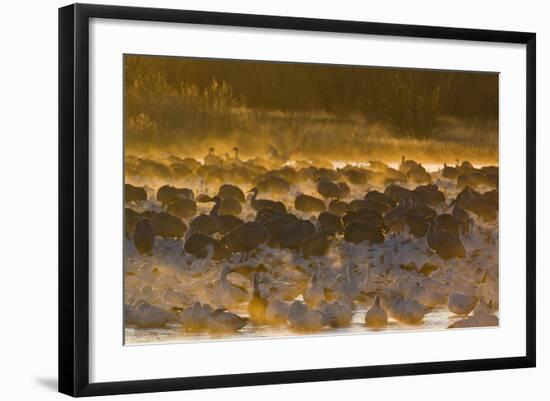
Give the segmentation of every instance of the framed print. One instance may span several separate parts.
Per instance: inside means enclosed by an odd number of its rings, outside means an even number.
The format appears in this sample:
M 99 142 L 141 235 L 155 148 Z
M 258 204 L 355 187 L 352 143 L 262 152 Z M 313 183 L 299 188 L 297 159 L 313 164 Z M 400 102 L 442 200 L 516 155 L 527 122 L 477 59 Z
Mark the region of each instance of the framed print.
M 77 4 L 59 9 L 59 390 L 65 394 L 83 396 L 531 367 L 535 366 L 535 34 L 531 33 L 223 13 Z

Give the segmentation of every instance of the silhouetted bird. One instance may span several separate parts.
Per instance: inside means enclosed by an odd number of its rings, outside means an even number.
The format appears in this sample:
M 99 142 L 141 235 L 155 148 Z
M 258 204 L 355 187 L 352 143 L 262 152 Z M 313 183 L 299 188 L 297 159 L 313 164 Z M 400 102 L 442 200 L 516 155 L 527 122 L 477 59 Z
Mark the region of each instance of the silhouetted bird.
M 249 192 L 253 194 L 250 200 L 250 204 L 253 209 L 257 211 L 263 208 L 271 209 L 275 211 L 286 212 L 286 207 L 282 202 L 265 199 L 257 199 L 258 192 L 259 192 L 257 188 L 252 188 Z
M 147 199 L 147 194 L 144 188 L 142 187 L 137 187 L 130 184 L 125 184 L 125 202 L 131 202 L 146 201 Z
M 372 225 L 364 222 L 358 221 L 354 221 L 345 226 L 344 233 L 344 238 L 347 242 L 351 242 L 357 244 L 365 241 L 369 241 L 371 243 L 380 243 L 384 242 L 384 233 L 383 229 L 379 226 Z
M 143 219 L 137 222 L 134 232 L 133 240 L 136 248 L 140 254 L 152 255 L 155 241 L 155 234 L 153 229 L 148 219 Z

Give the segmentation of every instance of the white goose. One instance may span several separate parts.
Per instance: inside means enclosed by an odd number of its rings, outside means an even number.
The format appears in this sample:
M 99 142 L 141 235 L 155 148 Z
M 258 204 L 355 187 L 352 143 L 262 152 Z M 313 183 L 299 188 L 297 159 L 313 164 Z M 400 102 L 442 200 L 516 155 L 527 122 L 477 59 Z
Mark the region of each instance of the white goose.
M 474 311 L 473 316 L 476 320 L 479 326 L 499 326 L 499 318 L 492 313 L 493 306 L 490 300 L 488 304 L 480 303 Z
M 225 265 L 220 274 L 219 280 L 213 283 L 213 292 L 210 294 L 212 303 L 222 308 L 229 309 L 249 300 L 250 295 L 248 293 L 245 289 L 230 282 L 227 277 L 232 271 L 228 265 Z
M 468 315 L 476 306 L 478 302 L 478 298 L 474 296 L 458 292 L 456 292 L 449 295 L 448 302 L 448 306 L 449 310 L 455 314 L 460 315 Z
M 273 325 L 282 325 L 286 324 L 289 315 L 290 305 L 286 303 L 276 299 L 274 300 L 270 300 L 265 311 L 265 319 L 266 323 Z
M 352 319 L 352 315 L 351 304 L 345 300 L 341 300 L 331 303 L 325 301 L 321 301 L 317 306 L 317 310 L 318 310 L 325 314 L 332 328 L 333 327 L 346 327 L 350 325 Z
M 417 284 L 410 288 L 406 294 L 407 299 L 415 300 L 417 301 L 426 307 L 433 308 L 447 303 L 447 298 L 445 294 L 441 292 L 426 288 L 419 283 L 415 283 Z
M 208 328 L 208 322 L 213 310 L 211 306 L 207 304 L 202 304 L 199 302 L 195 302 L 192 306 L 185 309 L 181 312 L 181 325 L 184 330 L 193 331 L 197 331 L 204 330 Z
M 410 325 L 415 325 L 421 323 L 424 317 L 425 313 L 424 306 L 415 300 L 405 300 L 402 296 L 398 296 L 392 301 L 389 313 L 392 318 L 402 323 Z
M 373 304 L 370 309 L 366 313 L 364 321 L 366 326 L 372 328 L 381 328 L 386 326 L 388 322 L 388 316 L 385 310 L 381 307 L 380 302 L 380 296 L 377 295 L 374 300 Z
M 162 327 L 173 320 L 174 316 L 169 311 L 148 303 L 141 299 L 132 304 L 125 304 L 125 318 L 126 324 L 141 327 Z
M 208 323 L 208 327 L 209 331 L 214 332 L 235 332 L 239 330 L 244 327 L 249 320 L 238 315 L 221 309 L 216 309 L 210 316 Z
M 325 293 L 323 287 L 319 285 L 319 281 L 317 275 L 318 274 L 314 272 L 306 289 L 303 294 L 303 298 L 306 305 L 311 308 L 315 308 L 319 302 L 325 299 Z
M 210 244 L 206 245 L 207 255 L 201 259 L 197 259 L 192 262 L 190 266 L 189 271 L 192 275 L 200 275 L 204 274 L 208 272 L 212 266 L 212 259 L 214 252 L 214 247 Z
M 318 331 L 328 324 L 328 320 L 322 312 L 312 309 L 299 301 L 294 301 L 289 308 L 288 321 L 293 329 L 300 331 Z

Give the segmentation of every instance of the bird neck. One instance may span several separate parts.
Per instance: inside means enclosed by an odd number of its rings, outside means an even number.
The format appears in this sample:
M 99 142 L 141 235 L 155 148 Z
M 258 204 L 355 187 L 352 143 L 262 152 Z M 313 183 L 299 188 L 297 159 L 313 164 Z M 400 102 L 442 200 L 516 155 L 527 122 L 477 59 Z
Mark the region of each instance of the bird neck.
M 210 215 L 213 216 L 218 216 L 221 203 L 221 200 L 216 198 L 215 203 L 210 212 Z
M 207 260 L 211 260 L 213 256 L 214 252 L 214 247 L 212 245 L 208 245 L 206 246 L 207 252 Z
M 429 222 L 428 220 L 428 229 L 427 236 L 432 236 L 434 234 L 435 230 L 435 225 L 436 225 L 434 220 L 430 220 Z
M 221 273 L 220 278 L 220 283 L 224 286 L 228 285 L 227 276 L 230 272 L 229 270 L 224 268 Z

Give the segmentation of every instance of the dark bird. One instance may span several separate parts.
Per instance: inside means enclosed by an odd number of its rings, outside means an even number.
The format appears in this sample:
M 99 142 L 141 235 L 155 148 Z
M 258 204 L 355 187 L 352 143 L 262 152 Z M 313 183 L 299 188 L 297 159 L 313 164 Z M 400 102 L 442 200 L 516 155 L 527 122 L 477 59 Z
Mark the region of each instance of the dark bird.
M 124 220 L 125 230 L 125 234 L 128 239 L 129 235 L 134 232 L 137 222 L 141 219 L 141 215 L 137 212 L 134 210 L 130 208 L 125 208 Z
M 405 174 L 407 174 L 412 170 L 418 167 L 419 167 L 419 165 L 416 161 L 412 160 L 406 160 L 404 155 L 403 157 L 402 155 L 402 160 L 399 166 L 399 171 Z
M 197 206 L 195 201 L 191 199 L 185 198 L 179 198 L 167 204 L 167 211 L 172 214 L 180 218 L 185 219 L 189 219 L 197 214 Z
M 412 196 L 415 205 L 426 205 L 436 207 L 444 203 L 445 201 L 445 196 L 442 191 L 438 189 L 437 185 L 422 185 L 415 188 L 412 192 Z
M 218 196 L 216 197 L 220 199 L 220 203 L 218 211 L 219 215 L 231 215 L 236 216 L 240 214 L 242 210 L 241 205 L 238 200 L 231 197 L 229 197 L 222 199 Z
M 208 254 L 208 246 L 212 247 L 213 251 L 212 259 L 217 260 L 221 260 L 229 256 L 228 250 L 217 240 L 208 235 L 198 232 L 197 232 L 188 237 L 186 241 L 184 247 L 185 252 L 194 256 L 197 258 L 205 258 Z
M 269 175 L 259 180 L 256 184 L 256 189 L 257 187 L 259 191 L 264 192 L 270 192 L 278 194 L 282 194 L 287 193 L 290 189 L 290 183 L 286 180 L 276 175 Z
M 418 165 L 412 169 L 407 173 L 407 177 L 408 181 L 413 183 L 420 184 L 427 184 L 431 183 L 431 177 L 429 173 L 427 172 L 425 168 L 420 165 Z
M 133 240 L 136 248 L 140 254 L 151 255 L 155 241 L 155 234 L 153 229 L 148 219 L 143 219 L 137 222 L 134 232 Z
M 385 163 L 380 161 L 374 160 L 369 160 L 369 168 L 374 171 L 377 172 L 384 172 L 390 167 Z
M 150 177 L 165 180 L 171 179 L 171 174 L 169 168 L 163 164 L 152 160 L 142 159 L 144 160 L 140 160 L 135 169 L 135 175 L 143 177 Z
M 498 198 L 498 193 L 491 191 L 489 196 L 481 194 L 468 186 L 461 191 L 453 202 L 452 205 L 469 211 L 480 217 L 487 222 L 491 222 L 497 219 L 498 215 L 498 201 L 493 194 Z
M 341 174 L 345 177 L 350 184 L 357 185 L 365 185 L 368 180 L 368 175 L 366 171 L 362 169 L 355 167 L 345 168 L 341 170 Z
M 384 189 L 384 194 L 390 198 L 395 202 L 400 204 L 409 199 L 411 195 L 410 196 L 411 191 L 406 188 L 400 186 L 396 184 L 392 184 L 388 186 L 387 186 L 385 190 Z
M 285 248 L 299 250 L 304 239 L 315 232 L 315 228 L 313 224 L 309 221 L 305 220 L 298 220 L 289 224 L 288 224 L 281 229 L 279 233 L 279 242 L 280 247 Z
M 246 254 L 256 249 L 260 244 L 265 243 L 268 237 L 268 232 L 261 223 L 255 222 L 247 222 L 235 228 L 231 231 L 224 235 L 220 243 L 232 253 L 235 252 L 243 252 Z
M 301 244 L 301 250 L 305 258 L 308 258 L 314 256 L 321 256 L 325 255 L 328 251 L 330 242 L 334 235 L 332 232 L 324 231 L 319 231 L 321 232 L 316 232 L 304 238 Z
M 407 226 L 409 230 L 409 233 L 418 238 L 424 237 L 427 234 L 429 227 L 427 220 L 427 217 L 415 210 L 411 210 L 406 213 L 405 217 L 405 221 Z
M 223 161 L 219 156 L 215 155 L 214 151 L 215 151 L 213 147 L 209 147 L 208 153 L 204 158 L 204 164 L 208 166 L 221 166 L 223 163 Z
M 373 191 L 369 191 L 365 196 L 365 199 L 375 201 L 381 203 L 386 204 L 391 208 L 392 208 L 396 206 L 396 202 L 391 198 L 387 195 L 376 190 L 371 190 Z
M 383 229 L 379 226 L 377 226 L 360 221 L 354 221 L 349 224 L 345 226 L 344 233 L 344 239 L 348 242 L 358 244 L 368 240 L 371 243 L 384 243 L 384 233 Z
M 261 223 L 265 227 L 268 232 L 268 241 L 267 241 L 270 246 L 279 246 L 280 231 L 287 225 L 296 221 L 298 221 L 298 218 L 292 214 L 288 213 L 279 212 L 264 208 L 259 210 L 256 217 L 256 221 Z
M 344 226 L 342 220 L 342 219 L 339 215 L 324 211 L 325 212 L 321 212 L 317 218 L 316 225 L 318 231 L 325 231 L 333 233 L 339 233 L 339 234 L 343 233 Z
M 189 177 L 193 174 L 192 170 L 186 166 L 178 162 L 170 165 L 170 170 L 171 174 L 174 179 L 179 179 L 179 180 L 188 178 Z
M 190 223 L 191 232 L 200 232 L 211 235 L 217 232 L 221 233 L 223 235 L 244 223 L 244 221 L 233 215 L 229 214 L 220 214 L 222 209 L 222 202 L 223 202 L 219 196 L 210 197 L 206 195 L 201 196 L 201 202 L 214 202 L 214 205 L 208 215 L 204 214 L 195 217 Z
M 241 203 L 245 203 L 245 196 L 242 190 L 238 186 L 230 184 L 224 184 L 220 186 L 218 192 L 218 196 L 223 200 L 227 198 L 231 198 Z
M 428 222 L 429 228 L 426 237 L 426 242 L 431 249 L 436 252 L 438 256 L 445 260 L 453 258 L 464 258 L 465 254 L 465 249 L 458 235 L 444 229 L 439 229 L 435 219 L 429 217 Z
M 389 184 L 393 184 L 398 182 L 402 183 L 406 183 L 407 181 L 407 176 L 403 173 L 397 170 L 390 167 L 383 173 L 384 183 L 385 185 Z
M 285 212 L 287 211 L 285 206 L 282 202 L 265 199 L 256 199 L 259 191 L 256 187 L 248 191 L 253 194 L 250 199 L 250 204 L 253 209 L 257 211 L 263 208 L 270 209 L 276 211 Z
M 473 171 L 466 174 L 460 175 L 457 180 L 457 188 L 462 189 L 466 187 L 477 188 L 485 186 L 487 183 L 486 176 L 477 171 Z
M 442 176 L 445 178 L 454 180 L 458 178 L 459 172 L 459 170 L 455 167 L 448 166 L 445 162 L 443 169 L 442 170 Z
M 169 213 L 165 212 L 161 212 L 153 216 L 150 221 L 150 224 L 155 234 L 161 236 L 165 238 L 182 238 L 187 230 L 188 228 L 184 222 L 179 218 Z
M 373 210 L 374 210 L 381 214 L 384 214 L 392 208 L 389 204 L 381 202 L 371 199 L 356 199 L 350 202 L 351 209 L 355 211 L 361 209 L 367 208 Z
M 322 200 L 309 195 L 301 194 L 295 198 L 294 206 L 296 210 L 307 213 L 317 212 L 321 212 L 326 210 L 326 206 Z
M 342 198 L 341 188 L 338 184 L 331 181 L 327 178 L 322 176 L 316 179 L 316 188 L 318 193 L 325 198 Z M 347 187 L 347 188 L 349 192 L 349 187 Z
M 384 219 L 381 213 L 375 210 L 368 208 L 364 208 L 354 211 L 347 212 L 342 218 L 344 226 L 346 226 L 352 222 L 357 221 L 363 222 L 373 226 L 382 227 L 384 224 Z
M 178 188 L 168 185 L 164 185 L 159 188 L 156 195 L 156 199 L 164 205 L 166 205 L 179 199 L 182 198 L 194 200 L 194 194 L 192 190 L 187 188 Z
M 146 201 L 147 199 L 147 194 L 144 188 L 142 187 L 137 187 L 130 184 L 125 184 L 125 193 L 124 197 L 125 202 L 131 202 Z
M 452 214 L 444 213 L 437 216 L 435 222 L 435 226 L 440 230 L 445 230 L 450 232 L 459 237 L 461 230 L 461 224 Z
M 462 235 L 465 235 L 470 232 L 473 226 L 473 220 L 465 210 L 455 205 L 453 208 L 452 215 L 459 221 Z
M 353 210 L 349 203 L 346 202 L 338 199 L 334 199 L 330 201 L 328 209 L 331 213 L 338 214 L 336 215 L 342 216 L 347 212 Z

